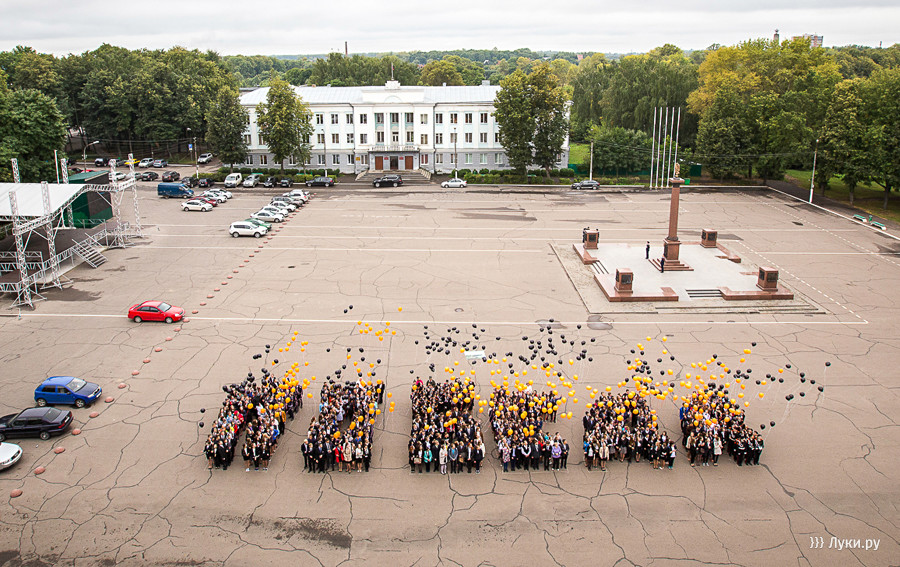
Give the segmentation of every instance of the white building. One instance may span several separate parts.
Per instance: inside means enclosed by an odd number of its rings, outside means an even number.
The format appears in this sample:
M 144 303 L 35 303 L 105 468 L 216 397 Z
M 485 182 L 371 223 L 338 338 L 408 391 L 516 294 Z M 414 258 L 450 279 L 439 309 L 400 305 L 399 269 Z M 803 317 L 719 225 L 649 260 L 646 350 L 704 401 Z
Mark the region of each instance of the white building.
M 293 90 L 310 108 L 314 130 L 311 140 L 311 160 L 308 164 L 297 163 L 294 158 L 285 159 L 285 166 L 294 168 L 337 169 L 344 173 L 356 173 L 368 170 L 410 170 L 421 169 L 432 172 L 451 172 L 455 169 L 509 169 L 508 161 L 499 139 L 499 127 L 493 115 L 493 102 L 500 87 L 484 83 L 480 86 L 402 86 L 396 81 L 388 81 L 384 86 L 362 87 L 300 86 Z M 279 167 L 267 147 L 261 142 L 257 125 L 256 106 L 266 100 L 268 87 L 241 94 L 241 103 L 248 111 L 250 119 L 245 135 L 249 147 L 248 166 Z M 568 162 L 568 137 L 566 139 L 556 167 L 566 167 Z

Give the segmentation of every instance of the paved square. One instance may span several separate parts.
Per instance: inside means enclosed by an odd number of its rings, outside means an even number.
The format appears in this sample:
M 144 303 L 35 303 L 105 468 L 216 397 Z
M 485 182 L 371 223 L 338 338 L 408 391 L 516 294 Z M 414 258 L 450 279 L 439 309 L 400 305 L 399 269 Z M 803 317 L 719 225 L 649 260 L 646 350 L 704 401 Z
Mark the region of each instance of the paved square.
M 553 249 L 570 249 L 584 226 L 600 226 L 602 245 L 621 241 L 636 247 L 662 242 L 668 222 L 666 193 L 590 193 L 469 187 L 468 191 L 341 189 L 322 191 L 267 241 L 228 238 L 227 223 L 248 216 L 269 198 L 244 192 L 209 213 L 185 213 L 146 187 L 139 192 L 147 237 L 132 248 L 107 252 L 109 262 L 94 271 L 84 265 L 66 274 L 72 283 L 30 311 L 0 312 L 0 409 L 3 415 L 33 405 L 33 387 L 48 375 L 71 374 L 98 382 L 116 401 L 73 412 L 82 435 L 20 442 L 26 454 L 18 465 L 0 473 L 0 565 L 361 565 L 585 565 L 589 564 L 896 565 L 900 553 L 898 396 L 900 243 L 889 236 L 767 190 L 683 190 L 679 233 L 694 241 L 702 228 L 719 229 L 719 241 L 753 265 L 777 266 L 783 283 L 816 307 L 795 311 L 689 309 L 677 304 L 656 310 L 590 309 Z M 526 340 L 565 334 L 573 347 L 556 355 L 584 392 L 580 404 L 568 403 L 574 419 L 544 425 L 568 438 L 572 450 L 567 471 L 502 473 L 490 435 L 483 474 L 410 475 L 407 463 L 411 380 L 465 359 L 458 349 L 427 355 L 423 349 L 425 331 L 470 340 L 474 325 L 486 352 L 525 354 Z M 665 336 L 675 383 L 714 354 L 734 367 L 752 365 L 757 375 L 792 366 L 747 408 L 748 425 L 768 424 L 760 467 L 739 467 L 726 458 L 718 468 L 690 468 L 680 443 L 674 470 L 653 470 L 648 463 L 611 463 L 607 473 L 583 467 L 581 417 L 589 388 L 604 389 L 630 377 L 626 362 L 639 342 L 656 358 Z M 222 387 L 262 367 L 252 356 L 269 344 L 281 349 L 295 330 L 308 346 L 277 354 L 280 368 L 298 361 L 304 377 L 318 376 L 304 410 L 289 425 L 267 472 L 244 472 L 243 467 L 208 471 L 202 445 L 223 398 Z M 397 411 L 383 413 L 376 427 L 371 473 L 304 474 L 300 450 L 323 378 L 345 363 L 346 347 L 378 359 Z M 132 323 L 124 318 L 128 305 L 154 297 L 196 311 L 182 327 Z M 663 428 L 680 437 L 677 405 L 655 401 Z M 487 397 L 492 389 L 484 366 L 474 365 L 478 394 Z M 860 540 L 863 549 L 828 548 L 832 541 Z M 360 334 L 358 321 L 396 332 Z M 826 388 L 822 392 L 796 378 L 801 370 Z M 592 358 L 567 364 L 584 347 Z M 879 549 L 864 549 L 866 540 L 879 540 Z

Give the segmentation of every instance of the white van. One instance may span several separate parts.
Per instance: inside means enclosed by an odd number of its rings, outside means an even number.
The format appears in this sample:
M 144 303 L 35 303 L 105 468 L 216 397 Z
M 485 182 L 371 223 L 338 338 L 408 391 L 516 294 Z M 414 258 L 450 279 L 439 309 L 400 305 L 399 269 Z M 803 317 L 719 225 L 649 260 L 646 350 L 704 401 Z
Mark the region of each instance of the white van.
M 225 178 L 224 185 L 227 188 L 235 188 L 240 186 L 243 180 L 241 173 L 231 173 Z

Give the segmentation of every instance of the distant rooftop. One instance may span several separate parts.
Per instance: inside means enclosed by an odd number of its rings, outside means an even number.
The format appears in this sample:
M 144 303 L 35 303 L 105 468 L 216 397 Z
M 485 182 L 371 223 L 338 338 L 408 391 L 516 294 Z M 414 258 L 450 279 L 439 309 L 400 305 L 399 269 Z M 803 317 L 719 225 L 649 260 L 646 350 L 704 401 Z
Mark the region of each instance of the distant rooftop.
M 331 87 L 327 86 L 295 86 L 291 88 L 308 104 L 373 104 L 387 102 L 422 103 L 492 103 L 501 87 L 496 85 L 462 86 L 402 86 L 398 81 L 388 81 L 384 86 Z M 242 93 L 240 99 L 242 105 L 254 106 L 265 101 L 269 87 L 261 87 L 250 92 Z

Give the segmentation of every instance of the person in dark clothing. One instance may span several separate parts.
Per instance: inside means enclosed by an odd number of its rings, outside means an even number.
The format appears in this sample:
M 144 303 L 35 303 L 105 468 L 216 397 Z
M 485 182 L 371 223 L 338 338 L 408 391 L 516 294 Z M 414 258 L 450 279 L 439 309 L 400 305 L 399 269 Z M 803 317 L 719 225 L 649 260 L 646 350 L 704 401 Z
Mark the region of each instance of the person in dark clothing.
M 649 259 L 650 248 L 650 244 L 649 241 L 647 241 L 645 249 L 645 258 L 648 259 Z

